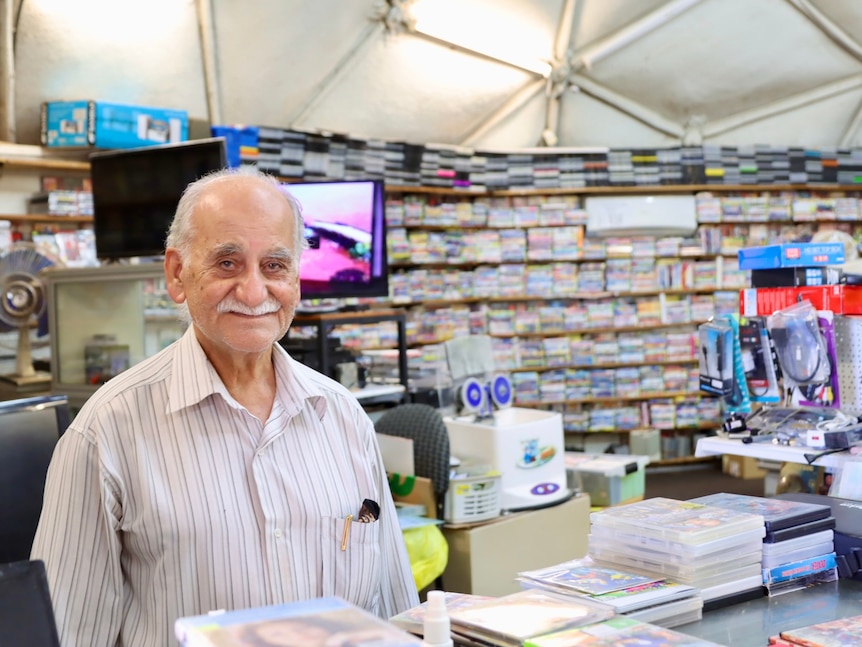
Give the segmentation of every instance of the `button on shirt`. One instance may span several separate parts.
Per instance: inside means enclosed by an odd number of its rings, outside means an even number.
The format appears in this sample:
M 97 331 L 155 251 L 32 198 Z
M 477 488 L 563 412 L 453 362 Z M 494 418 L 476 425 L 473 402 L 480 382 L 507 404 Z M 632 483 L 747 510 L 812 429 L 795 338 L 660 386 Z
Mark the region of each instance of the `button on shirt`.
M 162 647 L 175 644 L 172 625 L 178 617 L 203 614 L 215 609 L 239 609 L 335 594 L 386 619 L 419 602 L 372 424 L 353 396 L 340 384 L 294 361 L 276 344 L 273 353 L 277 382 L 276 401 L 269 419 L 263 424 L 232 398 L 204 354 L 191 327 L 177 343 L 112 379 L 87 401 L 59 442 L 47 476 L 45 501 L 31 556 L 45 561 L 63 647 L 111 646 Z M 346 522 L 347 515 L 356 515 L 365 497 L 381 503 L 380 521 L 369 523 Z M 343 551 L 344 523 L 352 524 Z

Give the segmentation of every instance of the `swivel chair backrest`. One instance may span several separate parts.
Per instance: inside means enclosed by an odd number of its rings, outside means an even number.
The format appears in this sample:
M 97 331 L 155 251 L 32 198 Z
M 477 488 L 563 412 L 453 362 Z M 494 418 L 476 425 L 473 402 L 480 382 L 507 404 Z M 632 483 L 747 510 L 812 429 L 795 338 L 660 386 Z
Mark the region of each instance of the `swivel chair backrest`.
M 441 413 L 431 405 L 416 403 L 400 404 L 386 412 L 375 422 L 375 429 L 379 433 L 413 439 L 414 465 L 416 476 L 424 477 L 431 480 L 438 509 L 437 514 L 438 518 L 442 518 L 442 507 L 449 484 L 450 462 L 449 435 Z
M 50 596 L 45 566 L 41 560 L 25 560 L 0 565 L 0 643 L 11 646 L 44 647 L 60 647 L 55 618 Z
M 42 507 L 46 474 L 56 443 L 69 424 L 70 416 L 66 395 L 32 397 L 0 402 L 0 564 L 29 559 L 32 544 Z

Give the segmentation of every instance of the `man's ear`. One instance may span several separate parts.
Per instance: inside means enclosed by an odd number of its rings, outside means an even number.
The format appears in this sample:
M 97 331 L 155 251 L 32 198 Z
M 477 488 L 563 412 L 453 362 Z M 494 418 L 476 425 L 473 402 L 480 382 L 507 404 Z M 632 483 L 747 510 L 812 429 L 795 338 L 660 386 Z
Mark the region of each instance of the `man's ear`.
M 181 258 L 177 249 L 169 247 L 165 250 L 164 267 L 167 290 L 173 301 L 179 304 L 185 302 L 186 296 L 181 277 L 183 266 Z

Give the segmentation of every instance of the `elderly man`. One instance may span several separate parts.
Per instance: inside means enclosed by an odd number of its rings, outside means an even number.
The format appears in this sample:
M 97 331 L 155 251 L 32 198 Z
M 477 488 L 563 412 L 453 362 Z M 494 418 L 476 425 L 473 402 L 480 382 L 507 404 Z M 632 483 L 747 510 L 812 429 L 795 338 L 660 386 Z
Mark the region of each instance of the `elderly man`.
M 173 644 L 173 620 L 218 609 L 238 609 L 335 594 L 385 618 L 419 603 L 371 421 L 350 393 L 338 383 L 292 360 L 277 343 L 289 329 L 299 298 L 299 259 L 305 245 L 300 205 L 273 179 L 250 168 L 215 172 L 190 185 L 180 201 L 168 235 L 164 264 L 169 295 L 186 311 L 190 326 L 181 340 L 109 381 L 88 400 L 59 442 L 48 473 L 44 505 L 31 556 L 46 562 L 63 647 L 135 646 L 164 647 Z M 364 504 L 373 511 L 370 522 L 357 522 Z

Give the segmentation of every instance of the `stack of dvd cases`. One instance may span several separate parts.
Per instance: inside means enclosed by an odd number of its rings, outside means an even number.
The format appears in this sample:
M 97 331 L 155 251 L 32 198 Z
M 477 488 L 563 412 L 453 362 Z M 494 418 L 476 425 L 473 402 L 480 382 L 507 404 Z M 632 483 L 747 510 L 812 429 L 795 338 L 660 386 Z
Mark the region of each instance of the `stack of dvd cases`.
M 727 493 L 719 493 L 693 499 L 693 502 L 763 515 L 765 526 L 762 565 L 763 585 L 769 597 L 807 587 L 818 583 L 835 581 L 838 576 L 833 540 L 835 523 L 830 506 L 784 499 L 768 498 Z
M 765 525 L 761 515 L 661 497 L 657 497 L 634 503 L 604 509 L 591 514 L 591 532 L 589 538 L 589 554 L 597 564 L 615 566 L 670 579 L 700 589 L 705 610 L 762 596 L 762 550 Z

